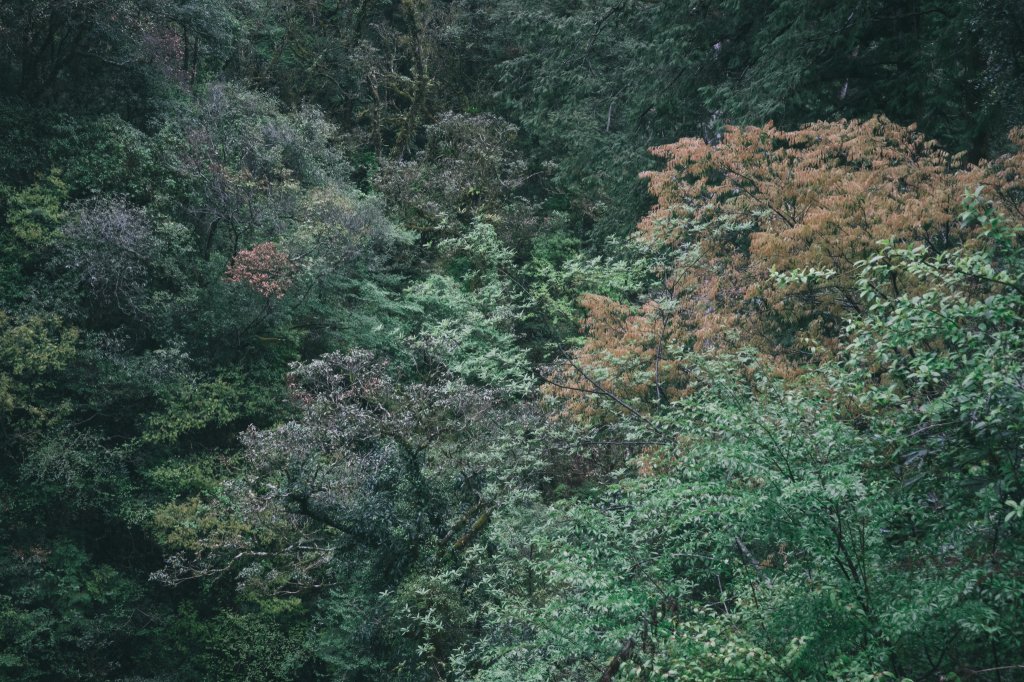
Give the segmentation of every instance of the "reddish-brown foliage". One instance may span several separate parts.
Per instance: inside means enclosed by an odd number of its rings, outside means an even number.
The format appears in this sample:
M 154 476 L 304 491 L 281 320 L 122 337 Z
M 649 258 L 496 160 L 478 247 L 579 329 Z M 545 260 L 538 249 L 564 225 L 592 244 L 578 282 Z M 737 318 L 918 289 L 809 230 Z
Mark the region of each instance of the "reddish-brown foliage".
M 717 146 L 692 137 L 651 150 L 666 161 L 665 169 L 644 174 L 658 203 L 640 223 L 635 238 L 669 251 L 663 301 L 631 308 L 598 296 L 585 296 L 587 342 L 555 375 L 556 393 L 595 397 L 583 391 L 613 392 L 622 399 L 668 396 L 685 389 L 685 372 L 679 349 L 707 352 L 752 347 L 773 358 L 782 373 L 833 352 L 845 321 L 861 313 L 863 304 L 856 291 L 857 262 L 874 253 L 880 240 L 925 244 L 937 251 L 970 242 L 972 233 L 957 220 L 964 193 L 981 184 L 1010 213 L 1024 218 L 1024 154 L 1019 152 L 966 168 L 960 155 L 950 155 L 915 130 L 879 117 L 864 121 L 820 122 L 790 133 L 771 126 L 729 128 Z M 573 401 L 576 412 L 598 409 L 592 400 Z M 1010 135 L 1016 145 L 1024 144 L 1024 130 Z M 892 281 L 890 293 L 902 291 L 903 283 Z M 788 273 L 794 275 L 783 279 L 772 273 Z
M 250 249 L 238 251 L 225 271 L 225 278 L 230 282 L 246 284 L 266 299 L 282 298 L 290 287 L 295 267 L 286 253 L 279 251 L 273 243 L 265 242 L 256 245 Z

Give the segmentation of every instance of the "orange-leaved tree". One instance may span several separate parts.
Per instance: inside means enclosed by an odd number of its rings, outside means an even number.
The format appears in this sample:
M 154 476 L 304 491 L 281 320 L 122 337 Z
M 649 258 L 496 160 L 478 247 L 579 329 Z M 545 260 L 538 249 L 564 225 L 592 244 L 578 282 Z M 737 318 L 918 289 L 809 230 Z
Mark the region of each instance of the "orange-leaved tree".
M 584 296 L 586 342 L 552 374 L 550 391 L 572 397 L 568 406 L 579 415 L 604 411 L 609 404 L 644 412 L 653 403 L 687 390 L 686 353 L 753 349 L 772 359 L 782 373 L 832 355 L 846 321 L 861 314 L 866 303 L 857 295 L 858 262 L 875 253 L 883 239 L 897 244 L 923 244 L 936 252 L 971 243 L 973 228 L 958 221 L 963 194 L 981 184 L 1009 213 L 1024 217 L 1024 154 L 1018 151 L 979 165 L 966 165 L 960 155 L 947 153 L 915 129 L 878 117 L 865 121 L 819 122 L 789 133 L 772 126 L 729 127 L 715 143 L 692 137 L 651 150 L 666 161 L 664 169 L 645 173 L 658 203 L 640 223 L 634 238 L 665 253 L 661 289 L 644 302 L 629 306 L 594 295 Z M 894 278 L 880 296 L 904 293 L 908 284 Z M 1019 147 L 1024 140 L 1024 130 L 1012 133 L 1010 141 Z

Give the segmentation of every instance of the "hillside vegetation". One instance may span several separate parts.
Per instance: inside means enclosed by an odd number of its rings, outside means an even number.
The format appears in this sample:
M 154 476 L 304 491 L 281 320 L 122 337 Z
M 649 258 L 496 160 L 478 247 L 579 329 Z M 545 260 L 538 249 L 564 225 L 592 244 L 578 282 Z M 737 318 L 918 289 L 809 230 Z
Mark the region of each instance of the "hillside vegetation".
M 33 681 L 531 681 L 1024 680 L 1024 3 L 1008 0 L 7 0 L 0 10 L 0 679 Z

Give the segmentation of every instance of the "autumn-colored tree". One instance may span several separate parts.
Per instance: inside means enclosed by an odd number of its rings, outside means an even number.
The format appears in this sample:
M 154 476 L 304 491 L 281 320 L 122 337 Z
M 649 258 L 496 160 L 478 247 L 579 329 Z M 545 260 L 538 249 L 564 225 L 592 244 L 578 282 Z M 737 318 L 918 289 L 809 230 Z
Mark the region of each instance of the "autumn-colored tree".
M 1007 212 L 1007 216 L 1013 220 L 1024 221 L 1024 151 L 1024 128 L 1015 128 L 1008 133 L 1008 139 L 1016 151 L 1004 154 L 991 160 L 983 160 L 963 174 L 963 183 L 968 189 L 979 186 L 985 187 L 986 191 L 994 197 L 998 206 Z
M 273 243 L 265 242 L 246 250 L 239 251 L 232 260 L 224 274 L 229 282 L 245 284 L 267 299 L 282 298 L 292 284 L 291 275 L 295 269 L 287 254 L 278 250 Z
M 752 347 L 773 358 L 780 371 L 833 353 L 846 320 L 863 315 L 865 304 L 858 293 L 856 264 L 876 252 L 880 241 L 925 246 L 933 254 L 970 244 L 974 228 L 957 220 L 964 192 L 983 183 L 1008 212 L 1021 215 L 1020 170 L 1024 157 L 1020 151 L 979 165 L 964 165 L 961 155 L 949 154 L 912 127 L 900 126 L 881 116 L 864 121 L 819 122 L 789 133 L 773 126 L 729 127 L 718 144 L 692 137 L 651 150 L 666 161 L 665 169 L 644 174 L 658 203 L 640 223 L 635 238 L 646 246 L 663 251 L 663 291 L 634 309 L 598 296 L 585 296 L 587 341 L 556 374 L 556 392 L 630 399 L 660 398 L 682 389 L 685 375 L 677 360 L 680 348 L 712 352 Z M 880 296 L 899 294 L 912 284 L 894 276 Z M 1022 133 L 1016 130 L 1010 139 L 1019 145 Z
M 817 123 L 796 132 L 783 132 L 771 126 L 728 129 L 722 143 L 714 148 L 703 140 L 688 138 L 652 151 L 668 161 L 664 170 L 646 174 L 659 204 L 639 225 L 639 238 L 696 253 L 669 271 L 666 285 L 682 303 L 682 312 L 698 346 L 710 349 L 727 345 L 726 329 L 742 329 L 739 341 L 776 353 L 807 349 L 801 337 L 809 334 L 819 341 L 834 338 L 841 318 L 860 309 L 851 278 L 854 263 L 872 252 L 880 239 L 921 241 L 940 251 L 963 239 L 953 222 L 962 193 L 953 169 L 958 161 L 916 132 L 880 118 L 862 122 Z M 783 279 L 772 275 L 777 272 L 800 275 Z

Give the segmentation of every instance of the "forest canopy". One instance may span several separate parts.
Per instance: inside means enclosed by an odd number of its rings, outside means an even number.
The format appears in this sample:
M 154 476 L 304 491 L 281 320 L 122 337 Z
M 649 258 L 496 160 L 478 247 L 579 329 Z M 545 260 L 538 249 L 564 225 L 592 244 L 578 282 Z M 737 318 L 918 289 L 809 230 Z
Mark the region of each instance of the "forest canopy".
M 1014 0 L 516 0 L 44 0 L 0 3 L 0 679 L 45 681 L 540 680 L 1024 680 L 1024 6 Z

